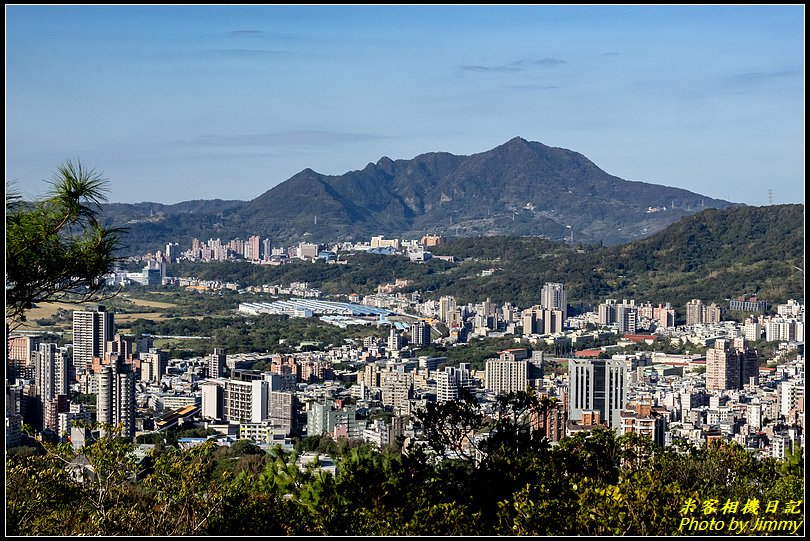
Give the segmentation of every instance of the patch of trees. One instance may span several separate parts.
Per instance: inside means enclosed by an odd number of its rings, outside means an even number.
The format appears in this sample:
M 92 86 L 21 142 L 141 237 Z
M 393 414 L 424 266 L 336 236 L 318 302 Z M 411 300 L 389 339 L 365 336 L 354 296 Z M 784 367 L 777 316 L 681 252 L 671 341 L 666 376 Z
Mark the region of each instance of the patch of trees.
M 367 444 L 331 445 L 322 437 L 306 439 L 291 453 L 278 447 L 263 455 L 248 441 L 225 449 L 210 441 L 188 450 L 156 446 L 142 462 L 131 455 L 131 445 L 113 437 L 104 437 L 75 451 L 68 445 L 43 444 L 43 454 L 11 453 L 6 456 L 7 497 L 6 526 L 8 535 L 258 535 L 684 535 L 697 533 L 683 529 L 684 517 L 708 521 L 703 502 L 716 501 L 715 519 L 731 520 L 791 520 L 803 518 L 804 471 L 801 449 L 794 449 L 786 462 L 758 458 L 735 443 L 717 442 L 701 448 L 682 443 L 663 449 L 636 435 L 618 436 L 611 430 L 583 431 L 552 446 L 538 431 L 531 429 L 531 420 L 551 405 L 551 400 L 524 392 L 501 397 L 492 415 L 483 416 L 469 399 L 428 406 L 416 415 L 424 437 L 422 446 L 408 446 L 406 454 L 390 449 L 379 451 Z M 299 466 L 299 454 L 303 449 L 332 452 L 337 468 L 335 475 L 319 469 L 315 463 Z M 755 518 L 744 506 L 753 500 L 761 503 Z M 728 529 L 698 533 L 727 535 Z M 778 509 L 765 504 L 778 500 Z
M 228 353 L 270 352 L 275 353 L 287 353 L 292 351 L 303 342 L 314 341 L 324 347 L 343 344 L 346 337 L 362 338 L 375 333 L 382 334 L 372 327 L 354 326 L 345 330 L 314 318 L 293 318 L 283 315 L 259 315 L 250 317 L 238 316 L 226 317 L 178 318 L 150 320 L 141 318 L 134 321 L 130 328 L 130 334 L 137 337 L 147 333 L 160 336 L 210 336 L 212 340 L 200 341 L 191 341 L 183 347 L 204 348 L 209 353 L 214 348 L 225 348 Z

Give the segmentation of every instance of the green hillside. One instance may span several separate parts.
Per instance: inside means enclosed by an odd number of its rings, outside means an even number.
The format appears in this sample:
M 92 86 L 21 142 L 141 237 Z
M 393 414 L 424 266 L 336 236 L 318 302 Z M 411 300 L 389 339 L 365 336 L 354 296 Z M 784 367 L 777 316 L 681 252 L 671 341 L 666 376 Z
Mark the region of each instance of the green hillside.
M 791 299 L 803 299 L 804 205 L 777 205 L 760 207 L 737 207 L 720 210 L 711 209 L 686 217 L 651 237 L 617 247 L 574 245 L 533 237 L 476 237 L 450 239 L 446 244 L 433 248 L 434 254 L 455 255 L 458 261 L 454 263 L 433 259 L 424 264 L 415 264 L 404 257 L 366 254 L 344 255 L 347 265 L 296 262 L 275 267 L 230 263 L 182 264 L 169 269 L 172 274 L 191 275 L 206 279 L 228 279 L 244 285 L 285 284 L 295 281 L 305 281 L 327 293 L 374 293 L 378 284 L 390 283 L 399 278 L 413 281 L 403 291 L 419 291 L 425 299 L 454 294 L 461 303 L 476 302 L 489 298 L 495 302 L 511 302 L 523 307 L 540 303 L 540 292 L 545 282 L 561 282 L 566 285 L 569 305 L 596 303 L 608 298 L 635 299 L 639 302 L 670 303 L 679 311 L 692 298 L 721 303 L 731 297 L 752 293 L 773 304 Z M 482 277 L 482 271 L 490 269 L 494 272 Z

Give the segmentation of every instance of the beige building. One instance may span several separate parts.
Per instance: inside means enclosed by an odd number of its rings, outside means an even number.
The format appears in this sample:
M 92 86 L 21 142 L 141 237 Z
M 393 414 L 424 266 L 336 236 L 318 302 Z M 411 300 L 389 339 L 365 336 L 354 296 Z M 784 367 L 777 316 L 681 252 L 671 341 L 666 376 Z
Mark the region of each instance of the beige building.
M 686 305 L 686 325 L 690 326 L 699 324 L 720 323 L 722 314 L 720 307 L 713 303 L 707 306 L 699 299 L 691 299 Z
M 706 350 L 706 390 L 726 390 L 741 389 L 753 378 L 756 383 L 759 377 L 757 352 L 749 347 L 747 341 L 741 337 L 732 340 L 724 339 L 717 339 L 712 347 Z
M 620 434 L 624 434 L 633 433 L 649 437 L 653 442 L 662 447 L 665 443 L 666 419 L 664 412 L 666 408 L 655 408 L 651 399 L 639 399 L 628 404 L 627 409 L 622 410 L 619 416 L 621 420 Z
M 392 371 L 387 371 L 380 374 L 380 381 L 381 397 L 382 403 L 386 406 L 392 406 L 395 415 L 410 415 L 411 411 L 410 404 L 410 399 L 413 393 L 414 381 L 414 374 L 409 372 L 403 373 Z
M 514 360 L 500 358 L 498 359 L 487 359 L 485 366 L 485 388 L 492 391 L 496 394 L 504 394 L 512 392 L 526 391 L 528 386 L 528 363 L 526 359 Z

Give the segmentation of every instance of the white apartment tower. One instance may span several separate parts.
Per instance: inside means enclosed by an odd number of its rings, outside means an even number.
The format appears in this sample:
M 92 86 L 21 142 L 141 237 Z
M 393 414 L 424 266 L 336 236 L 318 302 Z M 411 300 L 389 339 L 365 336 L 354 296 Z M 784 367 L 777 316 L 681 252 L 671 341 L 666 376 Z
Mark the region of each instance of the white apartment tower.
M 91 368 L 93 357 L 103 358 L 107 350 L 107 343 L 114 340 L 114 313 L 106 311 L 104 305 L 98 305 L 94 310 L 73 311 L 73 362 L 77 373 L 83 373 Z
M 526 359 L 514 360 L 501 358 L 499 359 L 487 359 L 485 367 L 485 387 L 497 394 L 506 394 L 512 392 L 526 391 L 528 386 L 528 363 Z
M 42 343 L 34 354 L 36 396 L 38 397 L 37 403 L 38 421 L 41 427 L 47 427 L 46 416 L 46 404 L 60 395 L 67 395 L 69 390 L 68 377 L 68 371 L 69 355 L 66 348 L 59 348 L 55 343 Z
M 541 297 L 541 304 L 545 310 L 561 310 L 563 314 L 562 317 L 563 322 L 567 317 L 567 296 L 564 284 L 550 282 L 543 285 Z
M 387 343 L 387 348 L 389 352 L 400 351 L 403 347 L 403 337 L 398 333 L 394 327 L 392 327 L 389 332 L 389 335 Z
M 437 372 L 435 375 L 437 386 L 437 402 L 442 403 L 459 399 L 461 395 L 462 389 L 472 390 L 475 387 L 469 363 L 460 363 L 458 367 L 445 367 L 443 371 Z
M 113 426 L 122 425 L 121 437 L 134 438 L 135 434 L 136 393 L 135 382 L 135 374 L 129 364 L 124 363 L 122 358 L 116 354 L 110 356 L 111 364 L 103 366 L 97 375 L 97 422 Z
M 426 321 L 419 321 L 411 324 L 411 343 L 417 346 L 428 346 L 431 342 L 431 327 Z
M 608 426 L 617 430 L 621 427 L 621 411 L 625 408 L 627 401 L 628 377 L 626 364 L 623 360 L 603 359 L 594 359 L 580 360 L 569 360 L 569 418 L 574 421 L 582 421 L 583 411 L 598 410 L 602 420 L 608 421 Z

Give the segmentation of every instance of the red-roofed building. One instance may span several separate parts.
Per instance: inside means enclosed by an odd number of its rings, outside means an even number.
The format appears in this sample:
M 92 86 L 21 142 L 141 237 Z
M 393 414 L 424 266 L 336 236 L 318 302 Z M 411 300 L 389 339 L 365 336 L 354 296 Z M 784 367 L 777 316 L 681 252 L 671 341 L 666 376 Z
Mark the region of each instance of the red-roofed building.
M 651 335 L 629 334 L 624 334 L 623 338 L 630 341 L 640 343 L 644 342 L 645 343 L 652 344 L 658 337 Z
M 604 352 L 600 349 L 585 349 L 574 352 L 576 357 L 585 358 L 598 358 L 600 354 Z

